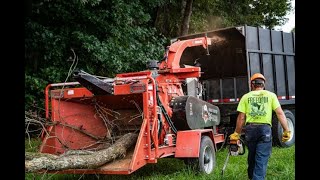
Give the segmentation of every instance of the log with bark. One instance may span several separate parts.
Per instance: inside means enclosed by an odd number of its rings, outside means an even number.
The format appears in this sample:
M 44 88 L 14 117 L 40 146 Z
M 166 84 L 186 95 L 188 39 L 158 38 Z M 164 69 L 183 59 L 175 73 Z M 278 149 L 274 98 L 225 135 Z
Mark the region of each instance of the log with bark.
M 112 145 L 106 149 L 101 150 L 93 152 L 86 152 L 82 151 L 81 154 L 77 153 L 66 153 L 59 156 L 49 154 L 39 153 L 36 154 L 32 153 L 26 153 L 25 158 L 25 172 L 36 172 L 42 170 L 54 170 L 77 169 L 94 169 L 99 167 L 118 158 L 125 157 L 127 149 L 135 145 L 138 135 L 135 133 L 127 133 L 119 139 Z

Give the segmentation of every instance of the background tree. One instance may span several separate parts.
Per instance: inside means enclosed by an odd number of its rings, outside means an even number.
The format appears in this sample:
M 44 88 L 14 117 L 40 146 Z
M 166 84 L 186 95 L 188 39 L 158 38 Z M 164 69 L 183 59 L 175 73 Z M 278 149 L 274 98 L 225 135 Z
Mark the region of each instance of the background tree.
M 292 9 L 291 0 L 226 0 L 222 1 L 218 0 L 199 0 L 195 1 L 189 0 L 172 0 L 164 3 L 160 3 L 160 5 L 157 9 L 157 13 L 155 18 L 155 27 L 167 37 L 171 38 L 187 34 L 206 31 L 229 26 L 238 26 L 246 24 L 253 26 L 264 27 L 272 29 L 276 26 L 282 26 L 287 20 L 286 16 Z
M 150 23 L 151 19 L 150 15 L 153 8 L 158 6 L 158 1 L 139 0 L 126 2 L 122 0 L 101 1 L 97 0 L 85 1 L 74 0 L 68 1 L 59 0 L 51 1 L 34 0 L 28 4 L 27 15 L 25 21 L 25 80 L 26 108 L 28 109 L 32 105 L 43 106 L 43 102 L 44 96 L 43 92 L 46 85 L 55 82 L 62 82 L 66 80 L 70 66 L 74 63 L 70 59 L 73 55 L 71 49 L 73 49 L 78 58 L 77 68 L 81 68 L 90 73 L 103 76 L 108 76 L 112 77 L 115 73 L 143 70 L 148 59 L 161 59 L 165 38 L 157 32 Z
M 226 0 L 224 1 L 218 1 L 218 5 L 221 15 L 226 19 L 226 25 L 233 25 L 231 26 L 238 25 L 247 24 L 253 26 L 257 26 L 261 27 L 264 26 L 267 28 L 273 29 L 275 26 L 282 25 L 287 21 L 286 14 L 292 10 L 291 0 L 236 0 L 238 1 L 230 0 Z
M 68 1 L 58 0 L 53 1 L 45 0 L 27 0 L 26 4 L 25 33 L 25 85 L 26 109 L 36 106 L 43 106 L 44 89 L 47 84 L 57 82 L 70 81 L 70 71 L 74 68 L 80 68 L 90 73 L 102 76 L 112 77 L 117 73 L 144 70 L 146 62 L 150 59 L 160 60 L 163 54 L 164 46 L 168 44 L 168 39 L 182 35 L 211 30 L 228 26 L 248 25 L 272 28 L 278 25 L 282 25 L 286 20 L 285 16 L 291 9 L 290 0 L 195 0 L 137 0 L 133 1 L 125 0 L 111 0 L 107 1 L 95 0 L 72 0 Z M 77 61 L 74 60 L 73 51 L 78 57 Z

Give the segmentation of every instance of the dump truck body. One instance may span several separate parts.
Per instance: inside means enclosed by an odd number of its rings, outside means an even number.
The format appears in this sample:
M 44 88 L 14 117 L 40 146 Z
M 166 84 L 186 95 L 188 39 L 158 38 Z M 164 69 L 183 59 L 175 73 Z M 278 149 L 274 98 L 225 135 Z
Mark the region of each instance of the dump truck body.
M 187 48 L 181 57 L 180 64 L 181 66 L 185 64 L 190 65 L 197 63 L 201 67 L 202 75 L 199 80 L 203 88 L 201 98 L 213 104 L 217 105 L 220 109 L 222 118 L 219 126 L 223 129 L 234 129 L 237 113 L 236 108 L 242 95 L 250 91 L 250 84 L 249 79 L 255 73 L 263 73 L 267 80 L 265 89 L 277 94 L 280 103 L 285 111 L 286 110 L 288 117 L 290 116 L 289 123 L 291 131 L 294 132 L 295 98 L 295 34 L 249 26 L 241 26 L 239 27 L 234 27 L 179 37 L 173 41 L 205 36 L 209 38 L 216 36 L 224 40 L 220 43 L 209 47 L 209 52 L 198 47 Z M 281 128 L 276 120 L 273 125 L 277 127 L 277 131 L 274 132 L 275 140 L 279 141 Z M 278 142 L 282 146 L 291 146 L 294 142 L 294 136 L 290 141 L 285 144 Z

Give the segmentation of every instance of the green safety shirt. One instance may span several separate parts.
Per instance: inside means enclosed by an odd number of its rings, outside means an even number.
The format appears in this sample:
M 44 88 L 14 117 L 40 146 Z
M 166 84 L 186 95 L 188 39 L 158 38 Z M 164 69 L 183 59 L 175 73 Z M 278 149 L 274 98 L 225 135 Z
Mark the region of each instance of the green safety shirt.
M 280 104 L 277 97 L 275 93 L 265 90 L 258 90 L 256 91 L 251 91 L 246 94 L 242 96 L 238 105 L 237 110 L 238 111 L 246 114 L 246 124 L 249 123 L 266 123 L 272 125 L 272 111 L 279 107 L 281 105 Z

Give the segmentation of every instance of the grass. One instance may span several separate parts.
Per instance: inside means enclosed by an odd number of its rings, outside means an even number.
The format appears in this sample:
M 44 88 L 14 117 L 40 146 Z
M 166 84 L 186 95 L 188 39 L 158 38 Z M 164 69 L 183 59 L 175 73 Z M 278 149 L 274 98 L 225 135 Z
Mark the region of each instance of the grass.
M 25 176 L 27 180 L 42 179 L 49 180 L 47 179 L 54 180 L 58 179 L 61 180 L 77 179 L 88 180 L 98 179 L 105 180 L 180 180 L 189 179 L 206 180 L 213 179 L 220 180 L 218 179 L 237 180 L 247 180 L 247 152 L 241 156 L 230 156 L 229 161 L 227 165 L 223 176 L 220 174 L 227 156 L 227 151 L 225 148 L 220 150 L 216 153 L 217 159 L 216 158 L 217 163 L 213 173 L 209 175 L 199 174 L 188 168 L 185 165 L 180 159 L 168 158 L 159 159 L 157 164 L 148 164 L 129 175 L 84 175 L 62 174 L 41 174 L 27 173 Z M 293 147 L 285 148 L 273 147 L 271 156 L 269 160 L 266 180 L 290 180 L 295 179 L 295 146 L 291 146 Z M 25 150 L 29 152 L 35 152 L 41 143 L 40 140 L 33 140 L 29 143 L 27 139 L 25 145 Z

